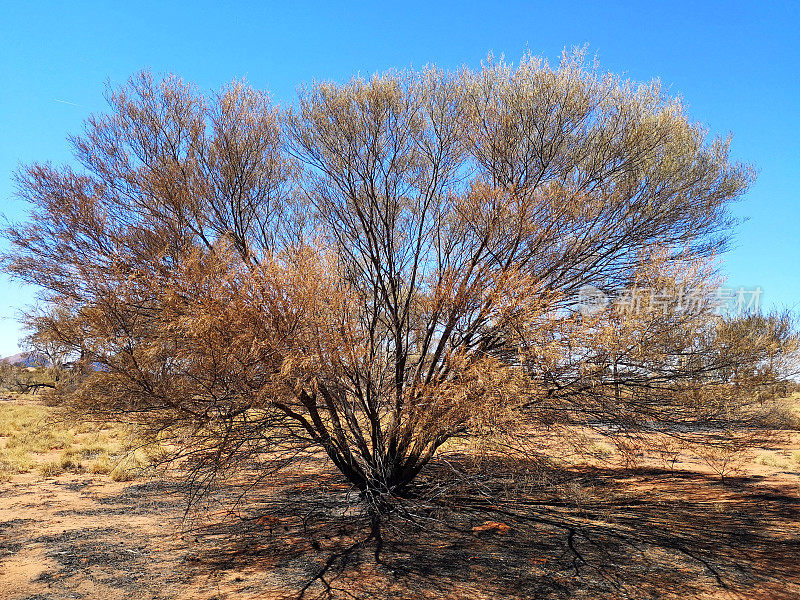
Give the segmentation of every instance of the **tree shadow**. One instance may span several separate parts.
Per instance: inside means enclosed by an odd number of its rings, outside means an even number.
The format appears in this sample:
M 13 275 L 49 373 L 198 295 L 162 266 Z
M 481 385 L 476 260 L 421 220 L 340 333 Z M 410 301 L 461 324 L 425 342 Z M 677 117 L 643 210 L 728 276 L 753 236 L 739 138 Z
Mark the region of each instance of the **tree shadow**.
M 367 517 L 353 495 L 333 474 L 322 471 L 290 475 L 278 483 L 251 490 L 246 507 L 193 523 L 199 551 L 192 567 L 197 574 L 244 568 L 268 572 L 275 588 L 284 591 L 285 598 L 645 598 L 722 596 L 771 599 L 796 598 L 800 592 L 800 542 L 796 530 L 800 509 L 796 488 L 764 487 L 755 478 L 734 478 L 724 486 L 709 476 L 693 472 L 602 468 L 562 471 L 550 475 L 550 486 L 519 485 L 510 464 L 506 470 L 494 467 L 495 477 L 482 479 L 478 490 L 467 494 L 462 487 L 419 501 L 414 513 L 399 511 L 384 524 L 384 546 L 377 561 Z M 451 465 L 430 468 L 422 487 L 442 481 Z

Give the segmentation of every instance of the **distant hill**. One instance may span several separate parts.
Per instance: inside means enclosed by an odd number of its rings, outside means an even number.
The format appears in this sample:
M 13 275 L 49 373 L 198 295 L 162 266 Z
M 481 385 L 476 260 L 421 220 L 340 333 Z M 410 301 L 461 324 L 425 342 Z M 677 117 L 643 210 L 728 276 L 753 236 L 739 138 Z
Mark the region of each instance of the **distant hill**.
M 22 352 L 0 359 L 0 363 L 7 363 L 15 366 L 28 367 L 42 367 L 48 365 L 48 360 L 45 355 L 31 352 Z

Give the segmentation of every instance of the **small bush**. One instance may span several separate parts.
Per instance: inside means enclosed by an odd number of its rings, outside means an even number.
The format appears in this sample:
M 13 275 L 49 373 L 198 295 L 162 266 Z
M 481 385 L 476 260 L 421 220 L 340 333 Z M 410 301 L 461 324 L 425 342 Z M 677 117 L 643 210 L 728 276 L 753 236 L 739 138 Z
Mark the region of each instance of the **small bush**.
M 760 407 L 756 415 L 756 423 L 761 426 L 768 429 L 787 430 L 800 430 L 800 413 L 798 410 L 796 399 L 786 398 L 770 402 L 770 403 Z
M 750 444 L 750 440 L 747 435 L 728 430 L 712 442 L 702 442 L 693 444 L 692 450 L 720 477 L 722 483 L 725 484 L 727 478 L 740 472 L 746 457 L 746 451 Z
M 109 475 L 112 481 L 119 482 L 125 482 L 135 480 L 139 474 L 135 470 L 127 468 L 120 466 L 113 468 Z
M 109 474 L 111 479 L 118 482 L 131 481 L 142 476 L 151 462 L 144 451 L 140 450 L 136 450 L 125 455 L 116 463 Z

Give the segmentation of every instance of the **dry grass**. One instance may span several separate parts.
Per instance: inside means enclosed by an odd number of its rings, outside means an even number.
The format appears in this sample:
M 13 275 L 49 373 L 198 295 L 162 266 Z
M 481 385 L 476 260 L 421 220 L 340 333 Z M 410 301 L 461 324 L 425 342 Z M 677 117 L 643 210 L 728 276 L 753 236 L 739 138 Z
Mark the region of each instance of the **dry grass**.
M 100 423 L 66 421 L 55 408 L 47 406 L 30 397 L 17 397 L 11 402 L 0 402 L 0 480 L 8 480 L 12 475 L 34 471 L 45 477 L 55 477 L 67 472 L 107 475 L 114 481 L 130 481 L 140 477 L 145 469 L 151 462 L 151 455 L 140 450 L 133 450 L 135 442 L 132 432 L 123 426 Z
M 590 456 L 603 459 L 608 458 L 615 454 L 615 448 L 610 444 L 603 442 L 592 442 L 587 446 L 586 451 Z
M 29 402 L 24 404 L 17 401 L 0 404 L 0 436 L 6 437 L 18 435 L 29 431 L 40 423 L 48 413 L 47 407 Z
M 764 452 L 759 454 L 755 457 L 754 462 L 760 465 L 783 469 L 791 467 L 791 463 L 783 457 L 772 452 Z
M 758 405 L 753 409 L 755 416 L 760 423 L 766 428 L 782 430 L 800 430 L 800 393 L 794 393 L 788 397 L 770 399 Z
M 0 480 L 6 480 L 12 475 L 26 472 L 31 469 L 32 462 L 29 453 L 19 449 L 4 449 L 0 451 Z

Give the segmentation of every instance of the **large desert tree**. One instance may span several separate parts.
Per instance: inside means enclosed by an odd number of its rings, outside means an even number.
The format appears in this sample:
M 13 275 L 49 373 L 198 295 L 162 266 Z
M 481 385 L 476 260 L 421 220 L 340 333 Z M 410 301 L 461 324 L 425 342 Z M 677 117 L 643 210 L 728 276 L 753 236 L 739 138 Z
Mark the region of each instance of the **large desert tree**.
M 752 176 L 749 168 L 730 162 L 727 140 L 709 140 L 706 130 L 690 122 L 680 101 L 665 96 L 658 83 L 635 84 L 586 68 L 581 55 L 570 55 L 556 68 L 529 56 L 516 66 L 490 61 L 480 69 L 445 72 L 433 68 L 304 87 L 292 108 L 277 109 L 266 94 L 236 82 L 210 97 L 178 79 L 142 73 L 109 95 L 110 113 L 88 119 L 84 134 L 71 139 L 77 166 L 30 165 L 18 174 L 19 196 L 30 203 L 31 219 L 7 230 L 12 247 L 4 262 L 12 274 L 43 289 L 40 312 L 31 316 L 39 338 L 70 347 L 83 373 L 58 390 L 64 400 L 102 415 L 136 420 L 155 436 L 171 436 L 203 482 L 255 455 L 266 465 L 286 465 L 302 452 L 323 452 L 379 515 L 395 498 L 410 494 L 416 477 L 448 441 L 479 436 L 485 442 L 531 434 L 539 424 L 612 423 L 616 432 L 655 428 L 720 414 L 719 402 L 705 402 L 704 386 L 721 380 L 720 362 L 736 360 L 737 352 L 712 352 L 715 326 L 707 297 L 688 310 L 678 304 L 679 290 L 711 288 L 714 261 L 731 223 L 725 209 L 744 192 Z M 647 287 L 671 298 L 656 309 L 579 311 L 576 300 L 588 285 L 606 291 Z

